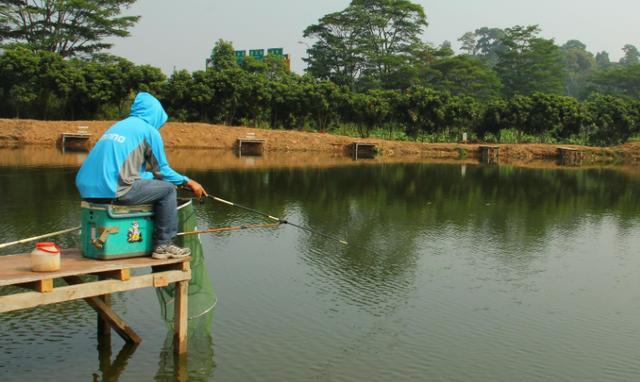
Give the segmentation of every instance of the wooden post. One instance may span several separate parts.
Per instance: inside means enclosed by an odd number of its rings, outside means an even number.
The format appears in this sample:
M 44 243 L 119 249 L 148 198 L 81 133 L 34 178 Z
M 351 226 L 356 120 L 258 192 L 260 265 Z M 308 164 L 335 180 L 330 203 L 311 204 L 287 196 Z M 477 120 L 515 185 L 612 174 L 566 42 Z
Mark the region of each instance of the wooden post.
M 181 281 L 176 283 L 175 295 L 174 329 L 174 351 L 176 355 L 186 354 L 187 350 L 187 333 L 188 311 L 188 281 Z
M 111 327 L 108 321 L 102 317 L 97 311 L 97 334 L 99 347 L 102 346 L 111 348 Z M 111 294 L 106 294 L 97 297 L 108 307 L 111 308 L 112 303 Z M 105 280 L 107 276 L 103 275 L 99 275 L 99 280 Z

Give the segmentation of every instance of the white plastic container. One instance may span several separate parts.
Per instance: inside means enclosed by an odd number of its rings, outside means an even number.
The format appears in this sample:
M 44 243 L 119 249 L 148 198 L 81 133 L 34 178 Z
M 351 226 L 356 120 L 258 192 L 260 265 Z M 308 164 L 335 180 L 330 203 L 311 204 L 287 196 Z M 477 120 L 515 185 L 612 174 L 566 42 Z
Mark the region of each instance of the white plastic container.
M 30 254 L 32 269 L 32 271 L 39 272 L 50 272 L 60 270 L 60 247 L 51 242 L 42 242 L 36 244 L 36 248 Z

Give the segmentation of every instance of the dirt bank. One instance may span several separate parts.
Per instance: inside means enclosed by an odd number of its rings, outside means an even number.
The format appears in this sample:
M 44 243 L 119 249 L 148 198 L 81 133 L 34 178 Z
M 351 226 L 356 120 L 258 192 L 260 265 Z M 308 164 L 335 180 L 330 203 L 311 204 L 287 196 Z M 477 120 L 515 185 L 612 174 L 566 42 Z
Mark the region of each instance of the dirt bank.
M 252 134 L 257 138 L 264 139 L 266 152 L 315 152 L 345 154 L 347 146 L 357 140 L 350 137 L 319 133 L 292 131 L 255 129 L 243 127 L 232 127 L 199 123 L 167 123 L 161 130 L 167 148 L 183 149 L 189 148 L 231 150 L 235 148 L 237 139 Z M 45 121 L 10 119 L 0 119 L 0 147 L 10 147 L 30 145 L 39 145 L 54 146 L 59 143 L 62 132 L 88 131 L 91 135 L 89 145 L 93 145 L 105 130 L 115 122 L 111 121 Z M 411 142 L 389 141 L 377 139 L 357 139 L 358 140 L 375 144 L 382 156 L 397 158 L 402 157 L 418 159 L 445 159 L 478 158 L 480 153 L 479 144 L 430 144 Z M 515 162 L 556 159 L 558 145 L 534 144 L 515 144 L 511 145 L 500 145 L 500 162 Z M 640 141 L 619 146 L 607 148 L 570 146 L 585 151 L 588 162 L 620 162 L 640 164 Z

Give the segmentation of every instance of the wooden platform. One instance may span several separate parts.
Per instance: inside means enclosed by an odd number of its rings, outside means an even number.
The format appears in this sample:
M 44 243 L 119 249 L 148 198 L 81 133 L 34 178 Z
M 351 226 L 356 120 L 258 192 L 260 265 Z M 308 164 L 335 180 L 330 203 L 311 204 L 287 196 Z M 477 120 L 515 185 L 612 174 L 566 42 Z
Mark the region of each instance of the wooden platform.
M 174 334 L 174 349 L 177 355 L 186 353 L 187 313 L 187 291 L 191 273 L 189 265 L 190 258 L 179 259 L 159 260 L 148 257 L 103 261 L 83 258 L 80 251 L 76 249 L 63 250 L 61 257 L 61 270 L 54 272 L 32 272 L 29 254 L 0 256 L 0 286 L 17 286 L 33 290 L 0 296 L 0 313 L 2 313 L 72 300 L 83 299 L 99 314 L 98 331 L 103 335 L 109 335 L 111 326 L 126 342 L 139 343 L 141 339 L 110 307 L 110 294 L 148 287 L 163 287 L 176 282 L 176 292 Z M 130 269 L 149 269 L 149 273 L 132 276 Z M 82 279 L 86 275 L 97 275 L 97 278 Z M 64 280 L 65 285 L 54 280 Z
M 92 134 L 84 132 L 62 132 L 60 139 L 60 144 L 63 150 L 89 150 L 88 144 L 90 137 L 91 139 Z
M 481 162 L 488 164 L 494 164 L 499 163 L 499 156 L 500 146 L 496 145 L 482 145 L 479 146 L 481 157 Z
M 578 166 L 582 165 L 583 161 L 584 161 L 585 155 L 584 151 L 579 150 L 575 148 L 567 147 L 558 147 L 558 160 L 561 165 L 572 166 Z
M 245 156 L 249 155 L 256 156 L 260 156 L 264 154 L 264 149 L 265 139 L 258 139 L 254 137 L 247 137 L 245 138 L 237 138 L 237 152 L 238 156 Z
M 354 160 L 363 159 L 371 159 L 375 157 L 376 153 L 376 145 L 371 143 L 365 142 L 361 142 L 357 141 L 350 144 L 350 150 Z

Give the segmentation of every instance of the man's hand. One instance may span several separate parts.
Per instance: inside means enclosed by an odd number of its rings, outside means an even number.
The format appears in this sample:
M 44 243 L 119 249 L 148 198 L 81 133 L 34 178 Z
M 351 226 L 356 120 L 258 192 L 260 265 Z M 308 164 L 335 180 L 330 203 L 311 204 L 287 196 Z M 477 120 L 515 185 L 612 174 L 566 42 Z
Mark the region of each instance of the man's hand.
M 196 197 L 200 198 L 204 196 L 208 196 L 208 195 L 205 189 L 197 182 L 191 179 L 189 179 L 185 184 L 185 188 L 193 192 Z

